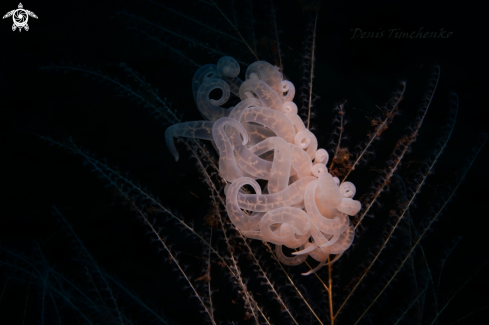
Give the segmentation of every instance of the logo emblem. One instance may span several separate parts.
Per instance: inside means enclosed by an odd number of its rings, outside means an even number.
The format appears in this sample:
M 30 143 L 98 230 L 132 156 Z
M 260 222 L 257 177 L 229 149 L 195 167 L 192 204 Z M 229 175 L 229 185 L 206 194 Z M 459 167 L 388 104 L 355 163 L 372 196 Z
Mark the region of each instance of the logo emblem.
M 9 12 L 3 16 L 3 19 L 7 18 L 11 16 L 13 17 L 13 21 L 14 23 L 12 26 L 12 31 L 14 31 L 18 28 L 20 33 L 22 29 L 23 27 L 27 32 L 29 29 L 29 27 L 27 23 L 28 21 L 28 16 L 38 19 L 38 16 L 36 15 L 31 11 L 23 9 L 23 7 L 22 3 L 19 3 L 18 8 Z

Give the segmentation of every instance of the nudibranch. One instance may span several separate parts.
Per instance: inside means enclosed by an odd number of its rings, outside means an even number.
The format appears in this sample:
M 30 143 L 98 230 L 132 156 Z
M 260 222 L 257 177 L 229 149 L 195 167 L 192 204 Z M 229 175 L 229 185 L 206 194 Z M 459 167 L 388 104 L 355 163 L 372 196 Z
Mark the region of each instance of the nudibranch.
M 220 59 L 217 64 L 207 64 L 198 69 L 192 81 L 193 95 L 198 109 L 205 120 L 182 123 L 170 126 L 165 133 L 165 139 L 169 149 L 177 161 L 179 157 L 174 144 L 174 137 L 186 137 L 212 141 L 219 155 L 219 174 L 228 183 L 225 188 L 227 214 L 234 225 L 245 237 L 273 243 L 279 261 L 287 265 L 297 265 L 303 263 L 309 255 L 319 262 L 319 266 L 303 275 L 311 274 L 324 266 L 337 260 L 350 246 L 354 238 L 354 228 L 349 218 L 359 212 L 361 205 L 359 201 L 353 199 L 356 189 L 351 182 L 342 182 L 328 172 L 327 164 L 329 156 L 326 150 L 319 149 L 315 135 L 306 128 L 293 101 L 296 89 L 291 82 L 283 79 L 282 75 L 276 67 L 264 61 L 254 62 L 247 68 L 244 81 L 239 78 L 240 67 L 236 60 L 227 56 Z M 230 109 L 222 107 L 232 95 L 239 97 L 240 102 Z M 210 98 L 210 92 L 217 89 L 223 92 L 221 98 L 216 100 Z M 297 251 L 286 257 L 282 245 Z M 246 185 L 254 189 L 255 194 L 249 194 L 241 188 Z M 263 189 L 256 180 L 265 180 Z M 337 256 L 328 262 L 330 253 Z

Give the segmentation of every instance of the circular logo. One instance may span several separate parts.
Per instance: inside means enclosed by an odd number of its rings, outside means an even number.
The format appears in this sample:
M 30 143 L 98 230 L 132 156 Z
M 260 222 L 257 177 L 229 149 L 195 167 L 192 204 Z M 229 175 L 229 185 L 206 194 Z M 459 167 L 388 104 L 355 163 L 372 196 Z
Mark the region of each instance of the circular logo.
M 29 16 L 37 19 L 38 17 L 36 14 L 31 11 L 24 9 L 22 3 L 19 3 L 18 8 L 10 11 L 5 14 L 2 18 L 3 19 L 10 17 L 12 17 L 13 20 L 12 31 L 19 30 L 19 32 L 23 29 L 27 31 L 29 30 L 28 20 Z
M 14 23 L 15 23 L 17 27 L 22 27 L 26 25 L 28 20 L 28 16 L 25 10 L 21 9 L 17 9 L 13 16 Z

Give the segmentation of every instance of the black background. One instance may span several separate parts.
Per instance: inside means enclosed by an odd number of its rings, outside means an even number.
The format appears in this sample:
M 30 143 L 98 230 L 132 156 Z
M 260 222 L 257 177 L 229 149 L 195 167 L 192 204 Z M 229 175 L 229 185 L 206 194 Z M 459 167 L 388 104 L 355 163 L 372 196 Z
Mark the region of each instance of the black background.
M 52 214 L 53 204 L 60 210 L 94 257 L 108 273 L 114 275 L 171 319 L 180 323 L 190 323 L 200 317 L 174 277 L 133 212 L 120 203 L 88 167 L 84 167 L 80 159 L 41 140 L 34 133 L 62 141 L 71 136 L 77 144 L 125 171 L 159 197 L 163 204 L 199 224 L 208 211 L 207 189 L 198 179 L 198 172 L 180 147 L 181 162 L 175 163 L 164 143 L 164 125 L 150 116 L 146 109 L 120 95 L 112 88 L 79 74 L 49 73 L 38 68 L 61 62 L 98 67 L 118 74 L 117 64 L 122 61 L 146 77 L 187 121 L 201 119 L 192 100 L 191 79 L 196 68 L 181 64 L 164 48 L 127 28 L 134 25 L 118 12 L 123 11 L 148 17 L 152 21 L 174 17 L 162 16 L 145 2 L 111 1 L 36 1 L 24 2 L 24 8 L 35 12 L 40 19 L 29 18 L 30 31 L 11 32 L 11 18 L 0 21 L 0 181 L 2 188 L 0 218 L 0 242 L 6 247 L 27 251 L 35 240 L 45 245 L 54 263 L 62 267 L 71 254 L 63 233 Z M 340 100 L 348 100 L 347 114 L 353 147 L 370 126 L 365 116 L 378 115 L 375 105 L 382 105 L 402 80 L 407 81 L 406 101 L 401 107 L 404 120 L 415 115 L 434 64 L 441 66 L 441 77 L 432 108 L 412 152 L 433 152 L 437 134 L 445 121 L 449 95 L 453 91 L 458 94 L 460 105 L 455 132 L 434 176 L 437 184 L 455 178 L 481 133 L 488 130 L 487 114 L 488 64 L 486 12 L 481 1 L 447 2 L 421 2 L 344 1 L 322 4 L 318 17 L 315 91 L 321 98 L 317 103 L 316 133 L 321 147 L 329 140 L 332 107 Z M 442 247 L 455 235 L 466 234 L 449 274 L 455 288 L 463 282 L 456 282 L 459 270 L 476 270 L 487 258 L 487 190 L 489 157 L 486 143 L 444 216 L 449 221 L 436 224 L 434 234 L 442 234 L 437 244 Z M 276 2 L 278 22 L 283 42 L 301 51 L 301 39 L 305 37 L 308 12 L 301 11 L 301 1 Z M 21 324 L 27 293 L 27 286 L 7 286 L 0 304 L 0 317 L 7 324 Z M 467 313 L 473 310 L 463 297 L 486 302 L 487 277 L 477 276 L 452 304 Z M 427 31 L 445 30 L 454 33 L 447 39 L 397 39 L 388 37 L 390 29 L 399 28 L 403 31 L 416 31 L 422 28 Z M 284 64 L 285 75 L 297 86 L 301 72 L 300 60 L 291 59 Z M 213 63 L 199 48 L 189 48 L 183 41 L 176 45 L 200 64 Z M 368 32 L 384 31 L 384 37 L 377 39 L 351 38 L 356 27 Z M 199 17 L 198 7 L 191 3 L 166 3 L 179 10 Z M 2 15 L 18 6 L 16 1 L 2 1 L 0 8 Z M 35 323 L 37 308 L 28 306 L 27 323 Z M 466 324 L 486 321 L 487 309 Z M 378 154 L 382 156 L 382 142 Z M 487 274 L 487 267 L 480 271 Z

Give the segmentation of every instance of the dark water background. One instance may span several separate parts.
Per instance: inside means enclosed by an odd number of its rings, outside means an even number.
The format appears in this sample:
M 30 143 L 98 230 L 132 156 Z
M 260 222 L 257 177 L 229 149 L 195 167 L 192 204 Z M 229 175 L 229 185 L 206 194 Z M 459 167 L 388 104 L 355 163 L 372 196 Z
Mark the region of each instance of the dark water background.
M 49 73 L 38 69 L 51 63 L 72 62 L 120 73 L 115 65 L 122 61 L 145 76 L 187 121 L 201 119 L 192 100 L 191 79 L 196 68 L 179 64 L 166 50 L 126 28 L 133 25 L 124 16 L 116 15 L 122 10 L 166 23 L 174 18 L 177 31 L 176 17 L 160 16 L 143 2 L 117 1 L 59 1 L 25 2 L 23 7 L 36 13 L 40 19 L 29 18 L 30 31 L 11 32 L 11 18 L 0 21 L 0 138 L 1 158 L 0 179 L 2 184 L 0 242 L 5 247 L 28 251 L 35 240 L 45 245 L 46 254 L 60 269 L 73 267 L 69 242 L 52 213 L 53 204 L 59 209 L 101 266 L 174 321 L 185 324 L 195 323 L 199 319 L 194 300 L 189 300 L 161 255 L 132 211 L 121 204 L 113 194 L 79 158 L 52 146 L 32 134 L 37 133 L 61 141 L 71 136 L 78 145 L 115 165 L 145 186 L 167 206 L 201 226 L 209 208 L 207 188 L 199 181 L 197 169 L 181 147 L 181 162 L 175 163 L 164 143 L 164 125 L 149 115 L 148 111 L 110 88 L 77 74 Z M 379 113 L 374 105 L 382 105 L 403 79 L 408 83 L 396 131 L 378 144 L 376 154 L 381 157 L 390 153 L 397 134 L 403 134 L 420 103 L 435 63 L 441 66 L 441 78 L 432 107 L 413 149 L 412 159 L 418 161 L 434 150 L 434 144 L 445 123 L 450 91 L 456 92 L 461 102 L 453 138 L 433 176 L 434 185 L 423 189 L 436 197 L 436 190 L 455 178 L 482 131 L 488 132 L 488 62 L 486 17 L 481 2 L 419 2 L 346 1 L 322 4 L 318 22 L 315 91 L 321 98 L 317 103 L 316 133 L 321 147 L 327 143 L 331 130 L 332 108 L 336 102 L 347 99 L 348 130 L 352 147 L 366 135 L 370 123 L 367 118 Z M 487 216 L 488 148 L 486 144 L 453 201 L 428 239 L 434 255 L 448 246 L 451 237 L 466 234 L 456 258 L 447 267 L 446 284 L 455 288 L 487 259 Z M 36 304 L 25 306 L 28 286 L 7 285 L 0 303 L 0 324 L 20 324 L 27 309 L 26 324 L 35 323 L 38 317 Z M 300 51 L 307 21 L 298 1 L 277 3 L 277 18 L 283 42 Z M 451 312 L 456 317 L 472 310 L 473 301 L 487 305 L 487 277 L 478 276 L 463 289 Z M 389 30 L 398 28 L 406 32 L 443 30 L 454 33 L 446 39 L 396 39 L 388 36 Z M 297 86 L 301 72 L 301 62 L 292 56 L 285 59 L 284 70 L 287 77 Z M 199 64 L 216 63 L 199 49 L 186 47 L 185 41 L 179 45 Z M 351 39 L 356 28 L 369 32 L 385 31 L 383 38 Z M 198 17 L 198 8 L 191 4 L 166 2 L 182 12 L 188 11 Z M 18 7 L 15 1 L 1 1 L 1 14 Z M 467 324 L 482 324 L 487 318 L 487 309 Z M 360 170 L 351 180 L 355 183 L 363 184 Z M 190 236 L 186 238 L 188 245 L 195 246 Z M 420 206 L 430 206 L 432 202 L 421 202 Z

